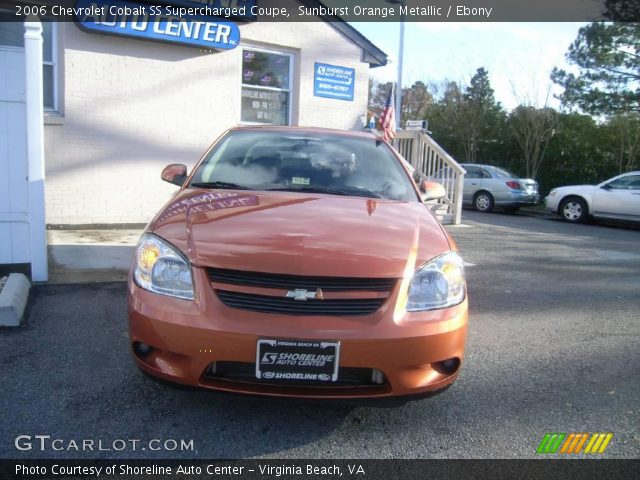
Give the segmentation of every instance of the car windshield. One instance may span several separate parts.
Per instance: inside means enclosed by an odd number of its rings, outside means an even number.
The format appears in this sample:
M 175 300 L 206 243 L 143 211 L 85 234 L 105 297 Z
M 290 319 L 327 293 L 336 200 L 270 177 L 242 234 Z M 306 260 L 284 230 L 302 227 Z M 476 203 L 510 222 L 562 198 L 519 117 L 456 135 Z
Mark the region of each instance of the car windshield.
M 190 186 L 202 188 L 221 188 L 265 190 L 302 191 L 408 201 L 417 201 L 416 192 L 407 174 L 386 144 L 371 138 L 362 138 L 320 133 L 265 131 L 231 131 L 210 151 L 193 176 Z
M 494 176 L 500 178 L 518 178 L 518 176 L 507 170 L 503 168 L 492 166 L 485 166 L 484 168 L 489 171 Z

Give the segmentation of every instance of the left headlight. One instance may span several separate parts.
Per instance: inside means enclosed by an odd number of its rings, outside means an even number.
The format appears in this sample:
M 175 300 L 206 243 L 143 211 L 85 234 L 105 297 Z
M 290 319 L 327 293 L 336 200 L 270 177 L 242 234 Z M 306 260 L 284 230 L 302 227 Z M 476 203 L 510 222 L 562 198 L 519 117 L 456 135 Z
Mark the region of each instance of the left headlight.
M 406 310 L 410 312 L 430 310 L 449 307 L 459 304 L 464 300 L 466 291 L 463 260 L 457 252 L 452 251 L 441 255 L 426 263 L 417 269 L 410 284 Z
M 194 299 L 193 281 L 189 261 L 174 247 L 153 234 L 144 234 L 141 239 L 136 249 L 134 279 L 141 288 L 161 294 L 186 299 Z

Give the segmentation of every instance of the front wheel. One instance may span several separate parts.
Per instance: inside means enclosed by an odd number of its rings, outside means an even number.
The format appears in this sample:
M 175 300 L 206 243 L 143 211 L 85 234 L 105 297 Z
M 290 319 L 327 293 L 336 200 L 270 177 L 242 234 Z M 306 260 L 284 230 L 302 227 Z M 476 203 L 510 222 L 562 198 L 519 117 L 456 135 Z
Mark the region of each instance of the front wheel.
M 571 198 L 562 202 L 560 209 L 560 214 L 563 219 L 564 220 L 571 223 L 580 223 L 584 222 L 588 214 L 588 210 L 586 202 L 582 199 L 578 198 Z
M 474 198 L 474 205 L 475 209 L 481 212 L 489 212 L 493 209 L 494 203 L 493 198 L 490 193 L 486 192 L 479 192 Z

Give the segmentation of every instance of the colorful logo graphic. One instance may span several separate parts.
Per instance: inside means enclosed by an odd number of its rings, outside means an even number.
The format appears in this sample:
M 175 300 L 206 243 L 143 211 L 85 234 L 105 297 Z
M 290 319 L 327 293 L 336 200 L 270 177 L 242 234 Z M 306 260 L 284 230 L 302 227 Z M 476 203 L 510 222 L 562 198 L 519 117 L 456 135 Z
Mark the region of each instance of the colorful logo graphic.
M 603 454 L 613 436 L 613 433 L 551 433 L 547 433 L 542 440 L 537 449 L 537 454 L 553 454 L 557 453 L 564 454 L 577 454 L 581 453 L 590 454 Z

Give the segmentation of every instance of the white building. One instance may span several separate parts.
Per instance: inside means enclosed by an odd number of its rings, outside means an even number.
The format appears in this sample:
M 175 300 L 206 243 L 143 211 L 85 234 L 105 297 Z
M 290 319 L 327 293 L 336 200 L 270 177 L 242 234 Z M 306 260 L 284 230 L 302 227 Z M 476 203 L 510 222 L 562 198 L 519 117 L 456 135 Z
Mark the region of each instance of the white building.
M 45 218 L 48 225 L 146 223 L 175 188 L 159 180 L 161 168 L 170 163 L 195 164 L 208 145 L 226 129 L 237 124 L 270 123 L 350 129 L 362 128 L 361 119 L 366 114 L 369 69 L 386 63 L 386 55 L 348 24 L 322 21 L 298 23 L 252 21 L 236 23 L 220 20 L 239 34 L 238 45 L 226 44 L 222 50 L 183 44 L 190 31 L 165 24 L 155 38 L 131 38 L 132 27 L 107 29 L 104 18 L 85 17 L 82 22 L 43 22 L 42 74 Z M 39 244 L 33 244 L 33 220 L 38 218 L 37 186 L 27 181 L 29 161 L 38 163 L 37 154 L 27 148 L 28 105 L 27 84 L 25 58 L 24 23 L 13 21 L 15 14 L 0 14 L 0 264 L 30 262 Z M 342 79 L 335 84 L 349 85 L 333 94 L 330 89 L 331 77 Z M 102 26 L 106 33 L 97 32 L 95 26 Z

